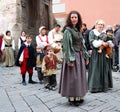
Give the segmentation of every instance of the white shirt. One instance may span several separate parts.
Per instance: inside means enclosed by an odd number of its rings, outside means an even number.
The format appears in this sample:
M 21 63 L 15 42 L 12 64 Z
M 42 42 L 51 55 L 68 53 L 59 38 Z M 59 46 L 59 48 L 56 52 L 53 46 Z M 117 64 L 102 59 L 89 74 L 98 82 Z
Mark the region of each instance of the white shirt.
M 20 49 L 21 46 L 21 39 L 24 41 L 26 40 L 26 37 L 25 36 L 22 36 L 19 38 L 19 40 L 18 40 L 18 49 Z M 22 38 L 20 39 L 20 38 Z
M 48 34 L 48 38 L 50 39 L 50 43 L 52 46 L 53 47 L 57 46 L 59 44 L 54 43 L 57 41 L 61 41 L 63 38 L 63 36 L 61 32 L 60 31 L 58 32 L 54 31 L 56 30 L 55 29 L 51 30 Z
M 23 50 L 19 58 L 19 61 L 22 62 L 23 62 L 24 57 L 23 53 L 24 55 L 24 50 Z M 31 45 L 27 43 L 27 42 L 23 43 L 27 46 Z
M 11 43 L 13 50 L 15 50 L 15 43 L 13 39 L 12 37 L 10 36 L 6 36 L 3 38 L 9 39 L 11 39 L 12 38 L 12 42 Z M 1 49 L 2 50 L 6 49 L 5 48 L 6 43 L 4 39 L 3 39 Z
M 46 42 L 47 38 L 46 40 L 46 35 L 42 36 L 43 35 L 37 35 L 36 38 L 36 42 L 37 46 L 41 46 L 42 48 L 46 47 L 46 46 L 49 42 L 50 41 L 48 37 L 48 43 Z M 40 40 L 40 38 L 41 38 L 41 39 Z M 41 40 L 42 40 L 42 41 L 41 42 Z

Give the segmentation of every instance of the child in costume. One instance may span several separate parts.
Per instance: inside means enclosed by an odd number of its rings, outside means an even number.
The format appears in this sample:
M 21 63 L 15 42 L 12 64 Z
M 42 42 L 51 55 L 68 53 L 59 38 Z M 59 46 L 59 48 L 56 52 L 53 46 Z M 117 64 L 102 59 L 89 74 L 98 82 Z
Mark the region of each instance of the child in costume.
M 26 72 L 30 73 L 29 74 L 29 79 L 28 83 L 29 83 L 33 84 L 38 83 L 32 80 L 33 72 L 33 67 L 35 67 L 35 52 L 34 48 L 31 44 L 32 40 L 32 37 L 28 35 L 27 37 L 26 35 L 26 42 L 23 44 L 22 45 L 20 48 L 20 50 L 19 50 L 17 58 L 16 63 L 17 66 L 21 66 L 20 67 L 22 78 L 22 84 L 25 85 L 26 85 L 26 79 L 25 81 Z
M 22 30 L 21 35 L 18 40 L 18 48 L 19 50 L 21 46 L 26 40 L 26 33 L 27 32 L 23 31 Z
M 5 65 L 6 67 L 10 67 L 14 66 L 14 62 L 15 64 L 14 59 L 15 43 L 14 39 L 11 35 L 11 31 L 7 30 L 9 31 L 6 31 L 6 35 L 3 37 L 1 49 L 3 56 L 3 60 L 5 60 Z
M 36 49 L 36 65 L 35 70 L 37 71 L 39 82 L 40 80 L 40 84 L 43 84 L 44 81 L 43 80 L 42 65 L 43 58 L 45 54 L 44 55 L 43 50 L 41 46 L 37 46 Z
M 56 88 L 57 83 L 56 78 L 57 66 L 56 68 L 57 63 L 62 63 L 62 60 L 57 58 L 57 56 L 55 55 L 52 47 L 48 47 L 47 50 L 47 54 L 44 56 L 42 66 L 42 71 L 44 75 L 44 82 L 45 88 L 51 90 L 55 90 Z
M 112 44 L 113 38 L 113 30 L 111 29 L 107 29 L 106 32 L 106 36 L 103 40 L 104 42 L 108 42 L 108 46 L 106 47 L 102 45 L 99 47 L 98 53 L 101 53 L 104 48 L 106 49 L 106 56 L 105 54 L 106 58 L 110 58 L 110 55 L 112 51 L 112 47 L 115 45 Z

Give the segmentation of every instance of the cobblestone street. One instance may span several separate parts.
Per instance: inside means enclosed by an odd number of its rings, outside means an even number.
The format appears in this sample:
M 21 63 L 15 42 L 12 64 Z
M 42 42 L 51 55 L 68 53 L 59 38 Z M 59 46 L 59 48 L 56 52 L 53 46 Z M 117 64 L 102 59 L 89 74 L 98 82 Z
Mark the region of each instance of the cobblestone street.
M 72 106 L 69 105 L 66 98 L 61 97 L 60 93 L 59 95 L 58 93 L 58 89 L 55 91 L 46 91 L 43 87 L 43 85 L 37 84 L 31 85 L 33 84 L 27 84 L 27 86 L 23 86 L 21 83 L 21 78 L 18 67 L 11 67 L 7 68 L 0 65 L 0 108 L 0 112 L 120 112 L 120 72 L 113 72 L 113 82 L 114 86 L 112 90 L 110 90 L 105 93 L 98 93 L 92 94 L 88 92 L 85 98 L 85 102 L 78 107 Z M 33 80 L 38 81 L 37 74 L 35 70 L 34 73 Z M 57 76 L 58 83 L 59 83 L 60 71 L 59 69 Z M 27 78 L 28 80 L 28 76 L 27 74 Z

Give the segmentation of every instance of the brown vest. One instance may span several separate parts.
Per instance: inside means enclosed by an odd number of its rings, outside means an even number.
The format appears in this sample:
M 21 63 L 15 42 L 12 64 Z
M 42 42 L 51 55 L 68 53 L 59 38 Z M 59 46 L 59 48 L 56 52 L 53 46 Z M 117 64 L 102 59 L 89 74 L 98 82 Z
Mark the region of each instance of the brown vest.
M 76 31 L 73 31 L 71 28 L 67 27 L 66 27 L 71 33 L 72 35 L 73 47 L 75 51 L 81 51 L 82 49 L 82 45 L 80 37 L 82 38 L 84 38 L 80 36 L 82 36 L 80 32 Z
M 51 58 L 46 55 L 45 58 L 46 65 L 46 69 L 56 69 L 56 65 L 57 59 L 56 55 L 53 55 L 52 59 L 49 59 Z

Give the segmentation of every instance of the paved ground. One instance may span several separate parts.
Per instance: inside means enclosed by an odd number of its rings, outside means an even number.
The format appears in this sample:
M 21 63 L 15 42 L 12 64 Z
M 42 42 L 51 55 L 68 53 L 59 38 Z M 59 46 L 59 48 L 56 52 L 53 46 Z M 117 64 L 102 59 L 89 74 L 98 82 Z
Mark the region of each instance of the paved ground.
M 21 78 L 18 67 L 13 67 L 9 68 L 3 67 L 0 64 L 0 108 L 0 112 L 120 112 L 120 72 L 113 73 L 113 78 L 114 88 L 111 90 L 105 93 L 98 93 L 94 94 L 88 93 L 85 98 L 85 102 L 81 105 L 78 107 L 70 106 L 68 103 L 66 98 L 61 97 L 61 96 L 62 95 L 58 94 L 58 90 L 54 91 L 46 91 L 43 87 L 43 85 L 37 84 L 33 85 L 31 84 L 27 84 L 27 86 L 25 86 L 21 85 Z M 33 79 L 37 81 L 38 81 L 36 71 L 34 71 L 34 75 Z M 57 79 L 59 83 L 60 70 L 59 69 L 57 76 Z M 28 76 L 27 74 L 27 78 L 28 80 Z

